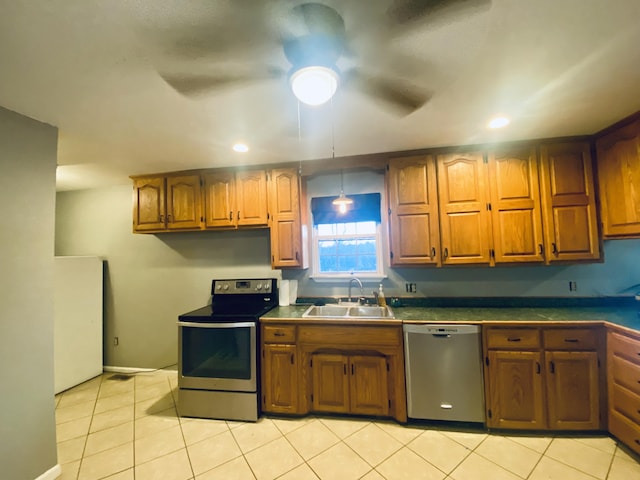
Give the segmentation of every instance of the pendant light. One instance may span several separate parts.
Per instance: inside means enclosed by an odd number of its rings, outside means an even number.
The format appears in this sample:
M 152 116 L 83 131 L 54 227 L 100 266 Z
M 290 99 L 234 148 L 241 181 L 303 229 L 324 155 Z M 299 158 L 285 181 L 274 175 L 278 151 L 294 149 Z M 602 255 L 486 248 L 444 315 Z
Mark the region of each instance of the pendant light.
M 340 171 L 340 192 L 339 196 L 332 201 L 332 205 L 336 207 L 341 214 L 345 214 L 350 206 L 354 203 L 352 199 L 348 197 L 344 194 L 343 181 L 343 168 Z M 331 124 L 332 146 L 332 160 L 336 161 L 335 160 L 335 146 L 334 125 L 333 104 L 333 100 L 331 100 Z
M 338 210 L 342 214 L 346 213 L 348 209 L 353 203 L 353 199 L 349 198 L 350 197 L 345 196 L 343 189 L 343 172 L 341 169 L 340 175 L 341 181 L 341 185 L 340 192 L 339 196 L 332 201 L 332 205 L 336 206 Z

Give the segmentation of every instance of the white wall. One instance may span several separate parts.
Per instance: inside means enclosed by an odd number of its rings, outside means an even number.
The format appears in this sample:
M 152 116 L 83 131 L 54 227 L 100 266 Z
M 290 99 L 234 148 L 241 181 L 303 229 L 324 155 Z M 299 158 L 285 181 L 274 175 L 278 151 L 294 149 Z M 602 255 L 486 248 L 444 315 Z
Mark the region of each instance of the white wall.
M 132 198 L 130 186 L 58 193 L 56 220 L 56 255 L 98 255 L 107 260 L 105 331 L 105 364 L 129 367 L 160 367 L 175 363 L 177 355 L 177 330 L 175 323 L 178 315 L 209 303 L 210 280 L 214 278 L 246 276 L 278 276 L 281 272 L 271 272 L 269 264 L 269 236 L 266 230 L 170 233 L 157 235 L 132 235 Z M 634 284 L 640 284 L 640 239 L 605 242 L 605 263 L 554 267 L 538 266 L 487 268 L 422 268 L 386 269 L 388 278 L 383 281 L 388 296 L 407 296 L 404 290 L 405 282 L 415 282 L 419 288 L 415 296 L 498 296 L 590 296 L 613 295 Z M 318 283 L 308 278 L 309 271 L 284 270 L 282 277 L 300 280 L 298 296 L 346 296 L 346 282 Z M 346 194 L 384 190 L 381 172 L 355 172 L 345 174 L 344 182 Z M 339 191 L 339 174 L 315 177 L 309 184 L 309 191 L 319 195 L 337 195 Z M 569 292 L 568 281 L 577 281 L 578 292 Z M 376 283 L 365 284 L 367 293 L 375 288 Z M 114 347 L 112 341 L 118 335 L 120 346 Z
M 273 277 L 281 274 L 270 269 L 269 230 L 170 233 L 155 235 L 132 233 L 132 201 L 131 186 L 58 193 L 56 216 L 56 255 L 95 255 L 105 259 L 105 366 L 159 368 L 177 363 L 177 316 L 210 303 L 210 287 L 212 278 L 257 277 Z M 120 345 L 114 346 L 113 339 L 117 335 Z
M 0 202 L 3 206 L 2 225 L 0 229 L 0 384 L 2 388 L 0 401 L 0 477 L 15 480 L 31 480 L 56 467 L 57 462 L 54 408 L 53 332 L 53 274 L 55 182 L 57 131 L 54 127 L 37 122 L 0 107 Z

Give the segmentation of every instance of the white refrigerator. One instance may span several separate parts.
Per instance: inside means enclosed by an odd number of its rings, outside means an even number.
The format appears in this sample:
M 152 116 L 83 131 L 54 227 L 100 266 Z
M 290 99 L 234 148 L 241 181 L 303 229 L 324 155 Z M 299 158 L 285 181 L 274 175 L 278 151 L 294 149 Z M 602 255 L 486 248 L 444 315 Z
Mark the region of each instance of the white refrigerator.
M 57 256 L 54 260 L 54 381 L 56 394 L 101 374 L 103 369 L 103 261 L 100 257 L 84 256 Z

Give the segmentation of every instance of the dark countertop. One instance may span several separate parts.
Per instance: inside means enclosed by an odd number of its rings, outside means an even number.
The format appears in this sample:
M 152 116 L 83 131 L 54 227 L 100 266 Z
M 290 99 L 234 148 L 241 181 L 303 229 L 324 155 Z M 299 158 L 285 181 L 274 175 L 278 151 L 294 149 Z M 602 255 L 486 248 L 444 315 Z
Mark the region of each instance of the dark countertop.
M 396 320 L 347 320 L 351 324 L 356 324 L 360 325 L 364 322 L 371 324 L 429 323 L 471 323 L 514 322 L 538 322 L 543 323 L 562 322 L 604 322 L 640 332 L 640 317 L 636 308 L 624 306 L 622 307 L 533 307 L 521 308 L 503 307 L 392 307 Z M 293 305 L 282 307 L 277 307 L 261 317 L 261 321 L 271 323 L 287 320 L 301 322 L 323 322 L 323 319 L 313 318 L 302 318 L 302 314 L 306 311 L 309 305 Z M 345 320 L 331 320 L 330 323 L 345 323 Z

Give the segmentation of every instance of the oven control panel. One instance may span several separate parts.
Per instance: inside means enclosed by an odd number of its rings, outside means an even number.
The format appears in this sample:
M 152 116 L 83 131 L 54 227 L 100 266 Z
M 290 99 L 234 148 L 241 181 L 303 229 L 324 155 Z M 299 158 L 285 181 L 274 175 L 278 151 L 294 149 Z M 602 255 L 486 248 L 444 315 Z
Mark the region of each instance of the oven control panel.
M 274 287 L 275 279 L 247 279 L 243 280 L 214 280 L 212 286 L 212 295 L 223 294 L 236 294 L 259 293 L 271 293 Z

